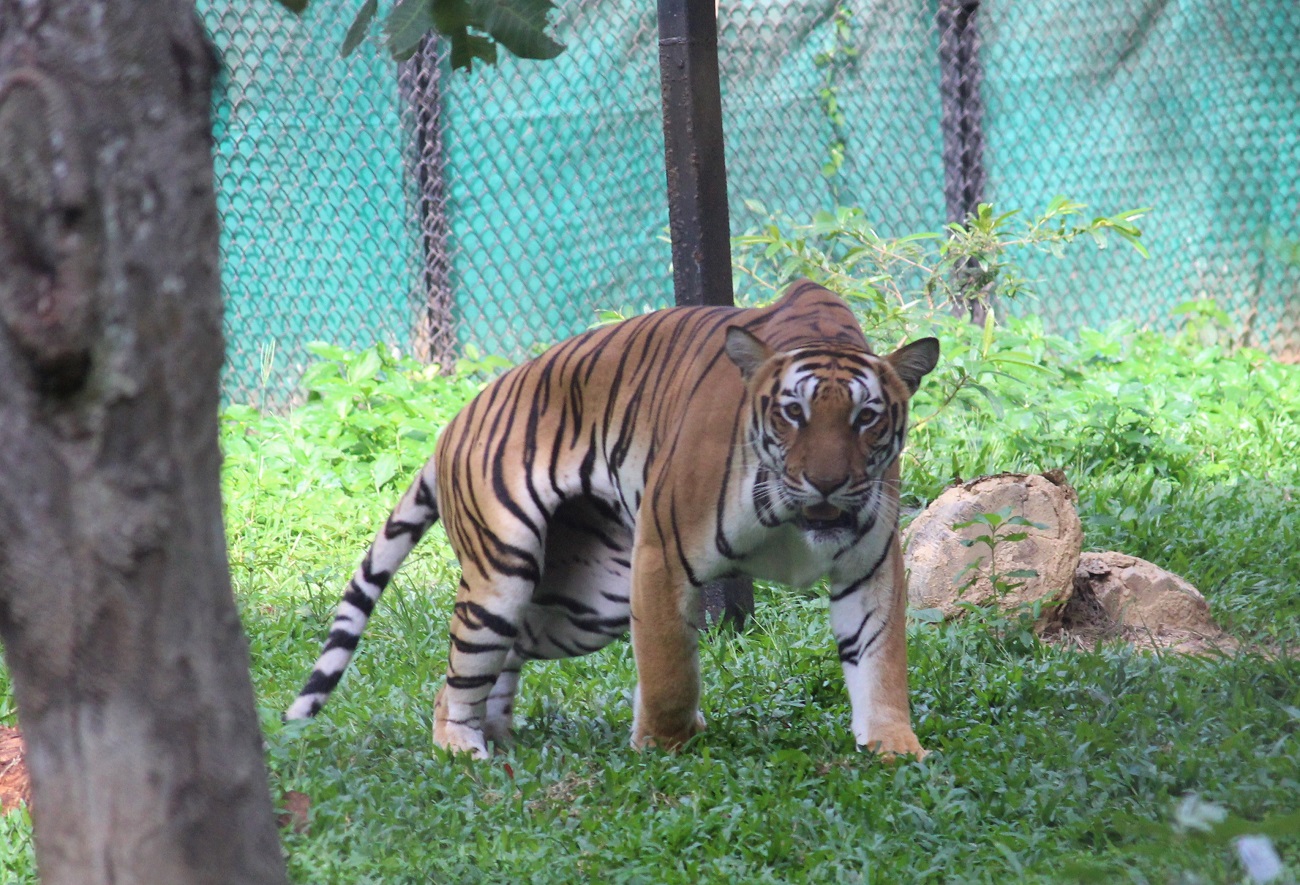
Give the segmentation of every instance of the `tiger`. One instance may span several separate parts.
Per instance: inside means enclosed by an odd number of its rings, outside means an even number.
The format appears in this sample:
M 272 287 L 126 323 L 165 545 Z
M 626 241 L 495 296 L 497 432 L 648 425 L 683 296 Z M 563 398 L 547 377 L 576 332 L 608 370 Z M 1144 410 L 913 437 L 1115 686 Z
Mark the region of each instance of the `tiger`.
M 742 575 L 801 587 L 828 577 L 830 622 L 850 702 L 852 732 L 857 744 L 888 757 L 926 755 L 911 726 L 907 682 L 904 569 L 898 531 L 900 467 L 911 397 L 939 359 L 939 341 L 922 337 L 882 357 L 872 352 L 848 303 L 818 284 L 801 279 L 767 307 L 686 306 L 663 309 L 588 330 L 491 380 L 443 429 L 429 458 L 385 522 L 347 586 L 314 669 L 285 716 L 293 720 L 316 715 L 343 675 L 383 589 L 426 531 L 440 518 L 462 571 L 452 612 L 446 679 L 435 697 L 433 738 L 441 748 L 482 758 L 510 742 L 521 668 L 527 660 L 568 658 L 594 653 L 630 631 L 635 667 L 631 745 L 675 751 L 704 729 L 698 644 L 703 624 L 701 588 L 713 580 Z

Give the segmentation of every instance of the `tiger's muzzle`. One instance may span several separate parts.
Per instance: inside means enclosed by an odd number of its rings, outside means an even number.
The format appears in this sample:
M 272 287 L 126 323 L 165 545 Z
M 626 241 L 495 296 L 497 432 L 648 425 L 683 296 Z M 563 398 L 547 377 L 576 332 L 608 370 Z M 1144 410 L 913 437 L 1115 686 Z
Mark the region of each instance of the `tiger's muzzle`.
M 842 510 L 827 501 L 816 504 L 799 508 L 796 515 L 795 522 L 801 529 L 815 531 L 827 531 L 841 529 L 850 529 L 854 527 L 855 521 L 852 514 L 848 511 Z

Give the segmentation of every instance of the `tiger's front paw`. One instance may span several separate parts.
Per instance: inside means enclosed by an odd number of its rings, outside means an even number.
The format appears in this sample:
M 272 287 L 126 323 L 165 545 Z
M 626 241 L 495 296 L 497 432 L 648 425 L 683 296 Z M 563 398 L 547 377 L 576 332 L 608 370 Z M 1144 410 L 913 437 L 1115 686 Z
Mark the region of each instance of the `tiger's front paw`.
M 875 753 L 884 761 L 893 761 L 901 757 L 911 756 L 921 761 L 929 754 L 920 744 L 909 724 L 881 726 L 869 729 L 856 735 L 858 745 Z
M 631 745 L 634 749 L 641 750 L 652 747 L 656 747 L 676 752 L 695 735 L 705 730 L 706 724 L 702 713 L 696 711 L 692 717 L 688 717 L 683 724 L 675 725 L 659 721 L 656 728 L 645 724 L 646 717 L 638 714 L 634 721 Z

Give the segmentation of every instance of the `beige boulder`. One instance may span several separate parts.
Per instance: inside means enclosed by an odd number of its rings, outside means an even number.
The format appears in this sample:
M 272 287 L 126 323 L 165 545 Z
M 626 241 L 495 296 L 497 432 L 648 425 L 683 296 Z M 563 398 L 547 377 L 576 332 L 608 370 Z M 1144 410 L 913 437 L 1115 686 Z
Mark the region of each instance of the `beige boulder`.
M 946 617 L 962 614 L 961 601 L 983 606 L 995 604 L 1011 612 L 1041 600 L 1045 605 L 1040 625 L 1059 619 L 1059 604 L 1070 596 L 1082 546 L 1082 527 L 1076 511 L 1077 496 L 1058 470 L 1044 475 L 1002 474 L 984 477 L 948 488 L 911 522 L 903 536 L 908 582 L 909 605 L 914 609 L 937 609 Z M 986 544 L 965 545 L 961 542 L 989 533 L 988 527 L 978 524 L 955 530 L 954 525 L 1005 509 L 1043 527 L 1009 527 L 1005 532 L 1026 533 L 1025 539 L 999 545 L 992 563 Z M 998 574 L 1033 571 L 1037 576 L 1009 578 L 1018 587 L 999 597 L 990 579 L 995 569 Z M 962 589 L 974 577 L 974 583 Z

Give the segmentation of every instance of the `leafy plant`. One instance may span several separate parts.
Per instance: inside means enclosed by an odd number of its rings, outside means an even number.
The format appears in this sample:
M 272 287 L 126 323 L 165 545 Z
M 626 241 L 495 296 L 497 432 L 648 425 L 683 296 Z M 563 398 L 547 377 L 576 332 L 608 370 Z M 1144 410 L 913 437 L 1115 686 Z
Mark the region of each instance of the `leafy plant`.
M 747 208 L 769 220 L 761 229 L 733 239 L 737 290 L 761 301 L 796 277 L 808 277 L 843 295 L 859 308 L 865 327 L 888 337 L 898 336 L 926 314 L 974 300 L 987 305 L 1024 294 L 1032 288 L 1012 259 L 1018 250 L 1031 249 L 1061 254 L 1066 246 L 1084 236 L 1104 249 L 1109 235 L 1116 235 L 1145 257 L 1136 220 L 1150 210 L 1138 209 L 1082 220 L 1086 205 L 1056 196 L 1045 209 L 1016 228 L 1019 210 L 996 214 L 991 204 L 983 204 L 963 223 L 948 224 L 943 230 L 892 237 L 881 237 L 860 208 L 842 207 L 817 213 L 810 224 L 794 224 L 755 201 L 746 201 Z
M 970 575 L 958 588 L 958 597 L 962 596 L 985 580 L 992 591 L 992 605 L 987 607 L 963 601 L 956 604 L 977 620 L 990 626 L 1004 639 L 1013 638 L 1025 647 L 1032 647 L 1037 641 L 1033 631 L 1034 624 L 1042 614 L 1042 600 L 1020 605 L 1009 613 L 1002 610 L 1003 599 L 1026 585 L 1028 579 L 1039 576 L 1035 569 L 999 569 L 997 558 L 998 550 L 1027 539 L 1026 528 L 1045 529 L 1044 525 L 1012 512 L 1009 506 L 996 511 L 977 514 L 970 519 L 953 524 L 953 530 L 959 530 L 979 526 L 984 532 L 972 538 L 963 538 L 960 543 L 969 549 L 981 545 L 986 549 L 987 559 L 982 555 L 965 567 L 955 578 L 960 581 L 963 576 Z
M 818 91 L 818 103 L 831 128 L 832 136 L 827 146 L 827 157 L 821 168 L 822 175 L 830 181 L 833 196 L 838 190 L 835 179 L 841 171 L 845 160 L 846 146 L 845 131 L 847 120 L 840 106 L 839 93 L 839 78 L 844 69 L 854 63 L 860 55 L 853 34 L 853 11 L 846 5 L 838 2 L 832 15 L 832 41 L 830 47 L 814 55 L 814 64 L 823 76 Z
M 449 40 L 451 67 L 471 70 L 475 60 L 490 64 L 496 64 L 498 44 L 520 58 L 544 60 L 557 57 L 566 48 L 547 35 L 548 20 L 555 3 L 550 0 L 397 0 L 383 18 L 382 31 L 386 48 L 394 60 L 402 61 L 412 57 L 427 32 L 435 31 Z M 379 15 L 379 0 L 364 0 L 342 42 L 339 54 L 347 57 L 365 40 Z M 309 0 L 279 0 L 296 14 L 307 9 Z
M 959 588 L 959 595 L 964 594 L 983 579 L 987 579 L 995 597 L 1000 599 L 1024 586 L 1027 579 L 1039 576 L 1036 570 L 1028 569 L 1014 569 L 1003 572 L 997 568 L 997 554 L 999 547 L 1025 540 L 1029 533 L 1019 529 L 1027 528 L 1046 529 L 1045 525 L 1037 523 L 1017 514 L 1008 506 L 997 511 L 978 514 L 970 519 L 954 524 L 952 529 L 957 530 L 978 526 L 983 527 L 984 533 L 961 541 L 962 546 L 970 548 L 983 544 L 987 551 L 987 571 L 983 569 L 985 557 L 981 556 L 967 566 L 957 577 L 970 572 L 971 576 Z

